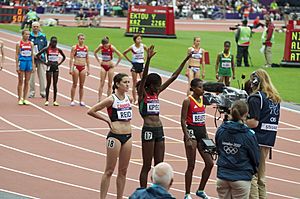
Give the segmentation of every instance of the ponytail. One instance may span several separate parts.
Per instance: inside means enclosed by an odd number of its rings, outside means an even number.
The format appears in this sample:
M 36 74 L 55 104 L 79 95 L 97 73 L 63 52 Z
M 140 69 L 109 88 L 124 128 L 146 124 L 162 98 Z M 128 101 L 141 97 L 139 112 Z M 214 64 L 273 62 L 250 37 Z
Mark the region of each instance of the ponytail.
M 231 108 L 231 111 L 232 121 L 235 121 L 236 122 L 242 119 L 243 116 L 247 113 L 248 113 L 248 106 L 245 101 L 244 101 L 239 100 L 234 102 Z

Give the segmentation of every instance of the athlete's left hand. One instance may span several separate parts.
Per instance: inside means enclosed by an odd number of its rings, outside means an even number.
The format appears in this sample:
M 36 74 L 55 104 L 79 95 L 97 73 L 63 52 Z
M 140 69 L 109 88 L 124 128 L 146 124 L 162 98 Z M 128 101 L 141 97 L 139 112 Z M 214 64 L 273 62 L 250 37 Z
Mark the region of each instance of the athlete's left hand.
M 87 76 L 90 76 L 88 75 L 90 74 L 88 70 L 86 73 Z

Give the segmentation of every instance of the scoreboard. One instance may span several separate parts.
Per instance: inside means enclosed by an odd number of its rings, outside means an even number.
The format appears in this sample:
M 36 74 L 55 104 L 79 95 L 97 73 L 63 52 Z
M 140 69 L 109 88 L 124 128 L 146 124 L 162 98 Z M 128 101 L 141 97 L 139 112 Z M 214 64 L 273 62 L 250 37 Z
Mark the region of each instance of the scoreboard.
M 280 63 L 284 66 L 293 66 L 300 67 L 300 20 L 295 21 L 291 20 L 290 20 L 288 25 L 287 27 L 285 43 L 284 57 L 282 62 Z
M 23 21 L 24 21 L 26 10 L 28 9 L 27 7 L 19 6 L 0 6 L 0 23 L 19 23 Z
M 142 34 L 143 36 L 158 37 L 176 38 L 175 32 L 174 21 L 174 13 L 172 7 L 152 6 L 131 6 L 128 12 L 127 23 L 127 27 L 125 35 L 130 36 L 136 34 Z

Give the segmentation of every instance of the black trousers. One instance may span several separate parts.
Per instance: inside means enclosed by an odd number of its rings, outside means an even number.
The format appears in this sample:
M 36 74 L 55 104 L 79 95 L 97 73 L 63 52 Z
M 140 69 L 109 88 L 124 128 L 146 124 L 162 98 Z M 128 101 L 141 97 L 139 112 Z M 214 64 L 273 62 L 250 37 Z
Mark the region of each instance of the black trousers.
M 244 60 L 244 65 L 247 67 L 249 67 L 248 56 L 249 56 L 248 51 L 249 46 L 239 46 L 238 44 L 237 51 L 237 65 L 238 67 L 241 66 L 242 62 L 242 57 Z

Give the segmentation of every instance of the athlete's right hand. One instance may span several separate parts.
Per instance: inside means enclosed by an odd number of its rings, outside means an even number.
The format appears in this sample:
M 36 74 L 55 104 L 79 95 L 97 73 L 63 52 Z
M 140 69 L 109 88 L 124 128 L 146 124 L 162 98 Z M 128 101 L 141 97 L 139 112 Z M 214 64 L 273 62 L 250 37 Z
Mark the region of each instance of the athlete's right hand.
M 218 74 L 216 74 L 216 78 L 218 81 L 219 77 Z
M 192 140 L 189 136 L 189 138 L 187 138 L 185 142 L 187 147 L 192 147 L 193 143 L 192 144 Z
M 151 59 L 156 53 L 155 51 L 154 53 L 154 45 L 151 45 L 148 49 L 147 53 L 147 57 Z
M 71 70 L 69 72 L 70 75 L 73 75 L 73 72 L 75 71 Z

